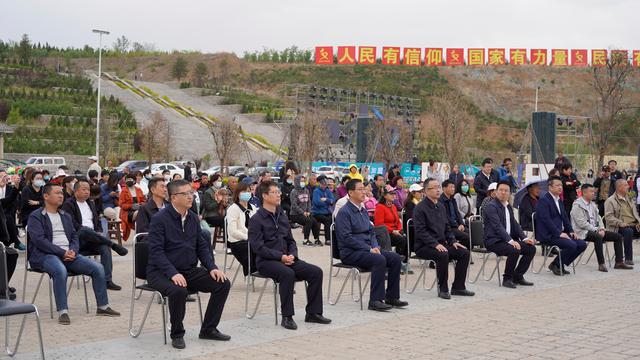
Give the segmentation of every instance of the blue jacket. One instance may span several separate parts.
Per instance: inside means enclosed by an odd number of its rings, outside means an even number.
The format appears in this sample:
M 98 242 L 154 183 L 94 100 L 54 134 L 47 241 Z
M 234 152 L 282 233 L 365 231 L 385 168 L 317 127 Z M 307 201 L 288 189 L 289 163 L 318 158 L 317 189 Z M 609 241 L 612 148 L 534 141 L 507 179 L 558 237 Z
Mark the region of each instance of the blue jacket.
M 260 266 L 260 262 L 273 260 L 280 261 L 283 255 L 292 255 L 297 259 L 298 255 L 296 242 L 292 235 L 288 219 L 285 213 L 278 207 L 275 214 L 270 212 L 262 206 L 249 221 L 248 234 L 248 241 L 252 251 L 256 256 L 256 265 Z
M 517 183 L 512 175 L 509 175 L 506 169 L 502 166 L 497 169 L 498 173 L 499 181 L 508 181 L 511 185 L 511 190 L 514 191 L 517 187 Z
M 360 210 L 349 200 L 339 211 L 335 219 L 335 227 L 337 239 L 337 244 L 341 258 L 348 257 L 354 253 L 363 251 L 367 253 L 373 248 L 379 248 L 373 226 L 369 218 L 368 212 L 364 207 Z
M 448 221 L 451 228 L 456 228 L 459 226 L 464 224 L 464 221 L 462 219 L 458 210 L 457 202 L 453 196 L 451 198 L 447 198 L 445 194 L 443 193 L 440 198 L 439 201 L 446 209 Z
M 181 216 L 172 205 L 168 205 L 151 218 L 147 240 L 149 244 L 149 259 L 147 272 L 158 271 L 170 278 L 182 271 L 187 271 L 198 266 L 198 260 L 209 271 L 217 268 L 213 259 L 211 247 L 207 241 L 200 236 L 200 222 L 198 216 L 192 211 L 188 210 L 183 228 Z
M 497 243 L 506 242 L 513 240 L 524 240 L 526 237 L 517 221 L 515 219 L 513 209 L 510 204 L 507 207 L 509 212 L 510 222 L 510 233 L 506 233 L 506 218 L 503 204 L 498 199 L 492 199 L 486 206 L 484 209 L 484 243 L 486 247 Z
M 560 234 L 564 232 L 568 234 L 573 232 L 572 226 L 561 201 L 559 205 L 560 213 L 558 213 L 558 209 L 552 196 L 549 192 L 541 197 L 536 207 L 535 218 L 535 231 L 536 239 L 543 243 L 547 242 L 553 239 L 559 238 Z
M 52 224 L 48 216 L 45 208 L 42 207 L 31 213 L 28 219 L 28 231 L 29 235 L 28 254 L 28 260 L 33 268 L 38 269 L 42 269 L 42 263 L 46 255 L 56 255 L 62 259 L 66 251 L 58 246 L 53 244 L 53 235 Z M 62 210 L 57 210 L 60 215 L 64 230 L 69 242 L 69 249 L 77 253 L 79 252 L 79 242 L 71 216 Z
M 332 215 L 331 207 L 334 202 L 334 198 L 333 194 L 329 188 L 325 188 L 323 191 L 319 186 L 313 191 L 312 204 L 312 208 L 311 213 L 314 215 Z M 324 201 L 319 200 L 323 197 L 327 199 Z
M 117 186 L 114 188 L 109 188 L 106 182 L 105 184 L 100 185 L 102 204 L 103 204 L 103 208 L 111 208 L 115 207 L 115 202 L 118 198 L 117 196 L 113 197 L 109 194 L 113 191 L 118 191 Z

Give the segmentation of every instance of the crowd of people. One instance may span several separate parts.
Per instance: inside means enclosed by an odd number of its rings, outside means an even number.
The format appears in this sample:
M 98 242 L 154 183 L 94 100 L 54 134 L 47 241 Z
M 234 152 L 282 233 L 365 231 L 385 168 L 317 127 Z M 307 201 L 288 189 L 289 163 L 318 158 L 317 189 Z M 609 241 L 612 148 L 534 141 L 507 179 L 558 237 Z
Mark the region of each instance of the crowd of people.
M 466 177 L 455 164 L 449 177 L 428 177 L 423 181 L 407 184 L 395 165 L 387 174 L 361 174 L 355 164 L 341 180 L 301 172 L 292 161 L 286 162 L 280 173 L 280 183 L 274 182 L 270 171 L 261 172 L 258 177 L 209 175 L 196 171 L 192 162 L 183 176 L 162 172 L 101 169 L 94 157 L 86 175 L 68 175 L 63 167 L 54 176 L 34 168 L 26 168 L 19 177 L 0 170 L 1 221 L 0 236 L 7 247 L 9 280 L 14 273 L 19 250 L 26 250 L 30 267 L 47 273 L 52 279 L 59 324 L 71 324 L 66 298 L 67 273 L 90 275 L 100 316 L 120 316 L 109 304 L 108 292 L 122 289 L 113 282 L 112 252 L 125 257 L 128 249 L 109 239 L 106 229 L 108 224 L 118 224 L 125 242 L 135 233 L 149 233 L 138 240 L 149 242 L 148 284 L 168 298 L 173 347 L 183 348 L 185 305 L 193 292 L 211 292 L 199 338 L 225 341 L 231 338 L 217 329 L 231 285 L 223 270 L 216 267 L 214 233 L 225 230 L 229 252 L 236 258 L 246 276 L 257 271 L 279 283 L 283 328 L 295 330 L 293 297 L 295 281 L 307 281 L 306 322 L 325 324 L 332 322 L 323 315 L 322 289 L 323 269 L 301 259 L 291 228 L 302 227 L 302 246 L 336 245 L 341 262 L 372 272 L 368 309 L 381 312 L 410 305 L 400 298 L 400 275 L 413 273 L 409 262 L 413 256 L 431 263 L 436 270 L 439 298 L 475 295 L 466 288 L 467 268 L 472 264 L 470 222 L 480 216 L 484 229 L 484 248 L 506 259 L 502 285 L 508 288 L 534 285 L 524 277 L 536 253 L 536 243 L 560 249 L 548 269 L 555 275 L 570 274 L 567 268 L 585 251 L 588 242 L 593 243 L 600 271 L 607 271 L 603 243 L 614 242 L 615 269 L 633 269 L 633 239 L 640 236 L 639 199 L 629 197 L 629 184 L 609 161 L 593 184 L 579 182 L 568 159 L 563 158 L 545 182 L 530 183 L 518 207 L 518 217 L 511 203 L 518 186 L 512 169 L 513 161 L 507 158 L 497 170 L 491 158 L 484 159 L 475 178 Z M 19 239 L 19 227 L 26 227 L 27 247 Z M 449 262 L 454 262 L 454 280 L 449 287 Z M 15 289 L 11 288 L 4 298 L 15 298 Z M 88 258 L 99 254 L 100 262 Z

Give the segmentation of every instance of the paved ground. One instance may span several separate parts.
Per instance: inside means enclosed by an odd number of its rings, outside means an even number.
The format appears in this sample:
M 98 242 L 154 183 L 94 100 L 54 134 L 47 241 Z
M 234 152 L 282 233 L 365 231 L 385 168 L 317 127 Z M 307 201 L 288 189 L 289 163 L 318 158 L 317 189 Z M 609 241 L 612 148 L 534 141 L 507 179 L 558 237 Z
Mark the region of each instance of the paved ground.
M 153 304 L 144 332 L 136 340 L 128 335 L 128 316 L 131 298 L 131 256 L 115 258 L 115 280 L 124 287 L 123 291 L 109 293 L 112 306 L 124 314 L 119 318 L 96 318 L 92 289 L 88 289 L 91 314 L 85 314 L 82 293 L 74 288 L 69 296 L 72 325 L 63 327 L 49 318 L 48 297 L 45 286 L 36 301 L 41 313 L 47 357 L 53 359 L 177 359 L 208 359 L 214 356 L 226 359 L 268 358 L 345 359 L 363 358 L 378 359 L 398 358 L 479 359 L 489 358 L 508 359 L 532 358 L 547 359 L 605 359 L 640 358 L 640 343 L 637 335 L 640 331 L 640 298 L 638 294 L 639 271 L 611 270 L 608 274 L 597 272 L 594 258 L 589 264 L 577 266 L 577 275 L 557 277 L 545 271 L 539 275 L 530 274 L 526 277 L 536 283 L 534 287 L 513 289 L 499 288 L 496 280 L 467 286 L 478 293 L 474 298 L 455 298 L 449 301 L 438 299 L 435 292 L 421 289 L 410 295 L 401 295 L 410 302 L 409 308 L 386 313 L 360 311 L 358 304 L 350 300 L 348 292 L 335 307 L 325 303 L 325 315 L 333 319 L 333 323 L 327 326 L 303 323 L 304 291 L 300 285 L 296 296 L 298 331 L 289 331 L 274 325 L 273 300 L 268 291 L 256 318 L 248 321 L 243 314 L 245 289 L 240 278 L 234 285 L 219 328 L 232 336 L 232 341 L 224 343 L 197 340 L 198 322 L 196 304 L 188 303 L 186 350 L 178 351 L 162 343 L 160 307 Z M 300 247 L 301 257 L 325 269 L 325 293 L 328 279 L 328 247 L 316 248 Z M 38 358 L 34 323 L 29 317 L 18 359 Z M 23 277 L 22 258 L 12 284 L 21 290 Z M 29 273 L 27 291 L 29 299 L 37 282 L 37 277 Z M 11 321 L 11 334 L 14 339 L 19 321 Z M 136 320 L 141 318 L 143 309 L 140 302 L 136 306 Z M 435 278 L 434 270 L 428 269 L 427 285 Z M 480 261 L 476 260 L 472 273 L 478 270 Z M 216 255 L 217 264 L 222 264 L 223 256 Z M 340 281 L 345 278 L 343 272 L 336 279 Z M 301 238 L 300 232 L 295 230 L 295 238 Z M 415 281 L 416 275 L 411 275 L 408 282 Z M 538 255 L 535 260 L 538 265 L 542 258 Z M 251 301 L 255 300 L 256 294 L 251 292 Z M 331 293 L 338 292 L 335 285 Z

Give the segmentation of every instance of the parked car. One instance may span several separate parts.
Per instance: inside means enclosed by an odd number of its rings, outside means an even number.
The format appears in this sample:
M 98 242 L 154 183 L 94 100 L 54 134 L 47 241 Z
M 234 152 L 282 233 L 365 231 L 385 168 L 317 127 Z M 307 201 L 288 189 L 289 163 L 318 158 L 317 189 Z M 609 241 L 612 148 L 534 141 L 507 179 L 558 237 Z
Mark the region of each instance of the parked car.
M 338 183 L 344 175 L 348 174 L 349 170 L 346 168 L 339 166 L 320 166 L 316 172 L 319 175 L 325 175 L 326 177 L 335 179 L 335 182 Z
M 26 166 L 34 167 L 43 170 L 47 170 L 51 173 L 55 173 L 61 165 L 66 165 L 65 157 L 40 156 L 35 157 L 30 157 L 26 162 Z
M 150 169 L 152 174 L 162 173 L 165 169 L 170 171 L 170 175 L 172 178 L 174 174 L 178 174 L 182 177 L 184 178 L 184 169 L 179 167 L 179 165 L 171 163 L 159 163 L 155 164 L 152 164 Z M 144 168 L 140 170 L 143 171 L 147 169 L 147 167 Z
M 119 165 L 116 169 L 117 171 L 121 173 L 123 172 L 125 167 L 129 167 L 129 168 L 132 173 L 136 171 L 142 171 L 145 169 L 144 168 L 148 167 L 148 162 L 144 160 L 128 160 Z
M 219 173 L 220 171 L 220 166 L 213 166 L 208 169 L 202 171 L 202 173 L 204 173 L 208 175 L 209 176 L 214 175 L 212 174 Z
M 228 174 L 232 176 L 237 176 L 248 173 L 247 172 L 247 168 L 243 166 L 229 166 L 228 169 Z

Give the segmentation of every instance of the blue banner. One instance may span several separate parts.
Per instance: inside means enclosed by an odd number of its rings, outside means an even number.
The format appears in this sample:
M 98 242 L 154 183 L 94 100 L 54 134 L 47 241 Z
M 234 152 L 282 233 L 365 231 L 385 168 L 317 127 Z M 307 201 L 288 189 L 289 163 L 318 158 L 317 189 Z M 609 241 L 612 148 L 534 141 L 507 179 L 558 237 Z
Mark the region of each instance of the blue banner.
M 411 163 L 402 163 L 400 166 L 400 174 L 403 178 L 405 184 L 410 185 L 421 181 L 421 164 L 412 165 Z

